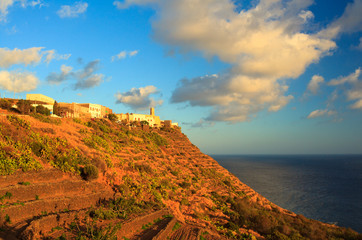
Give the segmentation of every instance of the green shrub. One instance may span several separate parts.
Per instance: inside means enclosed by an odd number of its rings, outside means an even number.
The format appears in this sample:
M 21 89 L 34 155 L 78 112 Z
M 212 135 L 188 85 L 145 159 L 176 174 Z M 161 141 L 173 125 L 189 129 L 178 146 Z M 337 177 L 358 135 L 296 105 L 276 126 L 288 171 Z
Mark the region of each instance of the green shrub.
M 117 235 L 116 235 L 118 230 L 121 229 L 121 224 L 111 225 L 112 224 L 105 226 L 101 227 L 96 225 L 98 224 L 94 221 L 90 222 L 88 222 L 85 227 L 80 227 L 77 223 L 75 229 L 75 234 L 77 235 L 75 239 L 80 240 L 90 239 L 95 240 L 115 240 L 117 239 Z
M 189 188 L 191 185 L 191 183 L 185 181 L 183 182 L 178 184 L 179 186 L 185 189 Z
M 73 118 L 73 120 L 75 123 L 82 124 L 82 121 L 78 118 Z
M 36 156 L 41 157 L 42 155 L 43 150 L 44 152 L 44 147 L 42 143 L 34 141 L 34 142 L 31 143 L 30 146 L 31 149 Z
M 62 124 L 61 123 L 61 120 L 58 118 L 54 118 L 49 116 L 50 114 L 50 113 L 49 111 L 49 115 L 45 114 L 35 113 L 31 114 L 31 116 L 42 122 L 58 125 Z
M 19 182 L 18 184 L 21 185 L 28 186 L 32 183 L 28 182 Z
M 105 220 L 114 219 L 118 217 L 118 216 L 117 212 L 116 212 L 111 209 L 104 209 L 103 207 L 99 207 L 101 208 L 91 210 L 89 213 L 89 216 L 95 219 L 100 219 Z
M 107 117 L 110 121 L 114 121 L 118 120 L 118 117 L 114 114 L 108 114 Z
M 166 139 L 162 137 L 159 134 L 152 132 L 150 133 L 149 134 L 149 138 L 152 142 L 158 146 L 164 146 L 168 145 L 168 143 Z
M 152 167 L 146 164 L 135 164 L 134 167 L 135 165 L 135 169 L 136 169 L 140 172 L 144 172 L 149 173 L 149 174 L 153 172 L 153 171 Z
M 189 203 L 188 199 L 184 198 L 183 197 L 180 203 L 182 205 L 187 205 L 187 206 L 191 204 Z
M 0 175 L 8 175 L 12 174 L 19 169 L 23 171 L 37 170 L 43 167 L 41 165 L 36 159 L 34 159 L 31 153 L 31 151 L 28 147 L 21 144 L 22 143 L 16 142 L 18 143 L 13 143 L 13 148 L 8 148 L 13 150 L 9 152 L 6 147 L 0 150 Z
M 178 230 L 181 226 L 182 225 L 178 222 L 176 222 L 172 229 L 172 231 L 174 231 Z
M 9 100 L 4 99 L 0 99 L 0 108 L 8 110 L 10 110 L 12 106 L 11 102 L 7 101 Z
M 10 199 L 12 197 L 12 193 L 8 192 L 7 192 L 2 196 L 0 196 L 0 202 L 3 202 L 5 198 L 6 199 Z
M 83 177 L 87 180 L 90 180 L 97 179 L 99 174 L 98 172 L 98 168 L 93 165 L 89 164 L 90 165 L 86 165 L 83 169 L 82 173 Z
M 108 168 L 113 168 L 114 166 L 113 162 L 111 161 L 113 160 L 111 160 L 107 158 L 108 159 L 105 159 L 106 164 Z
M 35 107 L 35 112 L 43 115 L 49 116 L 51 114 L 49 109 L 43 106 L 43 105 L 39 105 Z
M 32 108 L 30 101 L 21 99 L 16 103 L 18 111 L 22 114 L 31 114 L 29 113 L 33 110 L 33 106 Z
M 19 126 L 26 129 L 30 129 L 30 124 L 29 122 L 14 115 L 7 115 L 7 119 L 12 123 L 17 126 Z
M 10 158 L 2 151 L 0 151 L 0 160 L 1 158 L 0 165 L 0 175 L 9 175 L 13 173 L 18 169 L 18 165 L 15 159 Z

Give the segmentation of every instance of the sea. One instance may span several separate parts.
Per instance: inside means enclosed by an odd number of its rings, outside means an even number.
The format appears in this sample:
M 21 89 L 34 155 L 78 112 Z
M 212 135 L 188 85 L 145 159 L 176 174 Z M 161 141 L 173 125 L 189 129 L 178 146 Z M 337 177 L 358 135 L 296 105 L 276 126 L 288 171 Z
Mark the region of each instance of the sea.
M 341 226 L 350 228 L 362 234 L 362 155 L 211 155 L 216 161 L 250 187 L 272 202 L 283 208 L 316 220 Z

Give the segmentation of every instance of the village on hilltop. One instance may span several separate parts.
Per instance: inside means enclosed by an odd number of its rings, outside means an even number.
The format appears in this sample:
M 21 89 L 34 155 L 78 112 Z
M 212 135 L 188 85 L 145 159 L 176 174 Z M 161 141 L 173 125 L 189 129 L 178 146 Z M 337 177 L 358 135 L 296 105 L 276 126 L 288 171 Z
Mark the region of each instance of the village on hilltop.
M 113 110 L 105 106 L 99 104 L 85 103 L 71 103 L 57 102 L 50 97 L 46 96 L 42 94 L 27 94 L 26 99 L 31 105 L 31 106 L 36 108 L 41 107 L 49 110 L 51 116 L 55 117 L 70 118 L 109 118 L 110 115 L 116 117 L 118 122 L 125 125 L 131 126 L 142 125 L 146 125 L 149 127 L 159 128 L 163 127 L 172 128 L 179 128 L 178 123 L 173 123 L 172 120 L 161 120 L 160 117 L 155 115 L 155 111 L 153 107 L 150 108 L 150 114 L 124 113 L 117 114 L 112 112 Z M 16 102 L 13 106 L 13 108 L 17 108 Z

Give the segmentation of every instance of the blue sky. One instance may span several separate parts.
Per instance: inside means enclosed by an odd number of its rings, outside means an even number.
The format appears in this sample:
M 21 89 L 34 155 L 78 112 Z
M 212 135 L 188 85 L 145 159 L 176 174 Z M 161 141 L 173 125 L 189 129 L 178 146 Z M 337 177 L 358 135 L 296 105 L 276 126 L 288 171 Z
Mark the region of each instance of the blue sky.
M 267 0 L 255 1 L 209 0 L 150 0 L 82 1 L 10 0 L 0 0 L 0 96 L 24 98 L 27 93 L 41 93 L 49 96 L 60 102 L 98 103 L 110 107 L 117 113 L 134 112 L 147 114 L 149 106 L 153 106 L 160 117 L 178 122 L 191 141 L 205 153 L 212 154 L 362 154 L 362 14 L 362 0 L 335 1 L 319 0 Z

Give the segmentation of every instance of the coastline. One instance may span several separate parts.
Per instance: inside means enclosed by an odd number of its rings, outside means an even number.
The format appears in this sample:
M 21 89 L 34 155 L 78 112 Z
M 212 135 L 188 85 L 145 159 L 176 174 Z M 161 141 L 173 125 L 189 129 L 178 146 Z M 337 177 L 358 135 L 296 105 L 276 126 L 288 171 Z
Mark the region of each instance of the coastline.
M 362 199 L 362 194 L 359 194 L 358 186 L 362 186 L 362 178 L 357 174 L 362 168 L 362 155 L 353 154 L 343 155 L 311 155 L 305 154 L 303 155 L 210 155 L 220 164 L 246 184 L 275 204 L 298 214 L 302 214 L 307 217 L 329 223 L 336 223 L 338 226 L 349 227 L 357 231 L 362 232 L 362 221 L 357 220 L 362 213 L 362 209 L 358 204 L 358 199 Z

